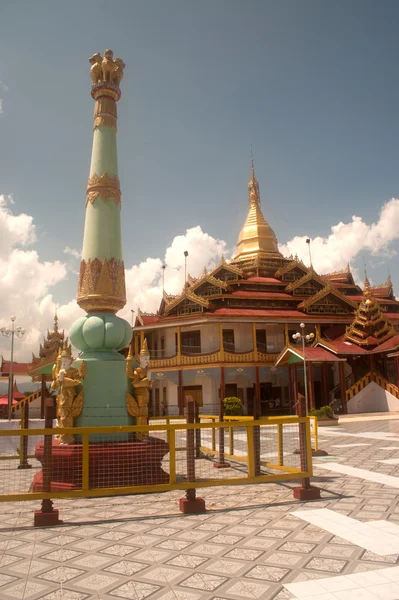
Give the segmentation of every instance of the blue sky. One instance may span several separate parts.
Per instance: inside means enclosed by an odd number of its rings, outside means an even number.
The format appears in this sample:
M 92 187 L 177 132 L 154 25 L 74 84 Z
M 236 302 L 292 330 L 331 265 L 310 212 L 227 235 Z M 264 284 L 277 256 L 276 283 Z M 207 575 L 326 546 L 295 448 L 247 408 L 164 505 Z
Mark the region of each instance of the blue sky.
M 93 101 L 90 96 L 89 56 L 110 46 L 127 63 L 119 110 L 118 152 L 123 205 L 123 240 L 125 264 L 129 268 L 152 256 L 162 258 L 175 237 L 198 225 L 211 236 L 225 241 L 230 250 L 235 244 L 247 211 L 247 186 L 252 143 L 264 212 L 282 245 L 296 236 L 328 236 L 331 227 L 356 215 L 369 225 L 377 220 L 384 202 L 399 196 L 398 144 L 399 130 L 399 38 L 397 34 L 399 3 L 391 0 L 279 0 L 121 0 L 117 2 L 91 1 L 2 0 L 0 7 L 0 93 L 0 194 L 12 194 L 15 204 L 9 207 L 14 215 L 24 213 L 33 216 L 37 238 L 34 247 L 42 261 L 66 260 L 65 245 L 80 250 L 83 232 L 86 187 L 91 150 Z M 369 274 L 376 284 L 386 279 L 388 264 L 399 294 L 399 270 L 396 257 L 371 256 L 366 247 L 353 256 L 352 264 L 360 269 L 363 255 L 369 265 Z M 66 279 L 50 289 L 54 302 L 67 303 L 76 293 L 76 278 L 70 270 Z M 391 252 L 399 248 L 398 240 L 392 234 L 388 244 Z

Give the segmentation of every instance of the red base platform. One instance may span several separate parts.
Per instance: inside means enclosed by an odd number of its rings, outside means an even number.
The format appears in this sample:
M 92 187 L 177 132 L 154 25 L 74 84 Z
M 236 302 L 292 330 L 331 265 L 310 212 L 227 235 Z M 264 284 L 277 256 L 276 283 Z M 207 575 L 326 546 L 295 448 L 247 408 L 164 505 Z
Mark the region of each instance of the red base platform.
M 169 451 L 169 445 L 163 440 L 152 436 L 140 442 L 103 443 L 93 443 L 89 445 L 89 488 L 107 488 L 140 485 L 151 485 L 169 483 L 169 476 L 162 468 L 162 459 Z M 65 491 L 82 488 L 82 444 L 61 445 L 54 440 L 52 447 L 51 491 Z M 33 479 L 33 492 L 43 491 L 43 472 L 39 471 Z M 44 445 L 41 441 L 35 448 L 35 456 L 43 465 L 44 455 Z
M 201 498 L 197 498 L 193 500 L 189 500 L 185 498 L 181 498 L 179 502 L 179 506 L 180 510 L 183 514 L 195 514 L 202 513 L 206 512 L 205 500 Z
M 303 501 L 309 501 L 319 499 L 321 498 L 320 489 L 315 487 L 295 487 L 293 490 L 293 494 L 294 498 Z

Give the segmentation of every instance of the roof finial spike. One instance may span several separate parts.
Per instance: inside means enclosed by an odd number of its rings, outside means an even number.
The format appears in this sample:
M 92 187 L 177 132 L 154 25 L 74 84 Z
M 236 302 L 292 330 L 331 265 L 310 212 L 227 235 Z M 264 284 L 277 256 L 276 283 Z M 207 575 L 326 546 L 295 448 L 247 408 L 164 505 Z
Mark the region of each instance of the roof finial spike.
M 367 274 L 366 265 L 364 262 L 364 285 L 365 295 L 371 295 L 370 288 L 370 283 Z
M 58 332 L 58 321 L 57 308 L 55 309 L 54 322 L 54 332 Z
M 259 204 L 260 200 L 260 196 L 259 187 L 258 181 L 256 179 L 254 169 L 254 159 L 252 153 L 252 145 L 251 148 L 251 177 L 248 183 L 248 198 L 250 205 Z

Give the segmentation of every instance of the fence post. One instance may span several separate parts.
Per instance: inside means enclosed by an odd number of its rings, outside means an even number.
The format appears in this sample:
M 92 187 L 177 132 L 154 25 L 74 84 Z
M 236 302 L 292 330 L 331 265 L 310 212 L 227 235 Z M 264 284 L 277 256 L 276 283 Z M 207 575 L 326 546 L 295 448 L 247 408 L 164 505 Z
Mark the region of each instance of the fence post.
M 277 442 L 278 460 L 278 464 L 279 466 L 283 466 L 284 462 L 284 453 L 283 432 L 283 426 L 280 422 L 277 425 Z
M 261 475 L 261 471 L 260 456 L 261 455 L 260 448 L 260 427 L 256 425 L 253 429 L 254 456 L 255 477 Z M 254 401 L 254 420 L 259 420 L 261 416 L 261 410 L 260 397 L 255 396 Z
M 20 458 L 20 462 L 17 468 L 20 469 L 28 469 L 32 467 L 28 462 L 27 458 L 28 454 L 28 436 L 20 436 L 20 452 L 19 454 Z M 21 407 L 21 429 L 29 429 L 29 404 L 27 403 Z
M 201 457 L 200 446 L 201 448 L 201 428 L 200 430 L 199 428 L 195 430 L 195 458 L 198 459 Z M 194 402 L 194 422 L 196 423 L 200 423 L 199 412 L 199 407 L 197 402 Z
M 308 417 L 306 422 L 298 424 L 299 436 L 299 447 L 301 471 L 304 472 L 308 472 L 312 467 L 311 437 L 310 434 L 310 420 Z M 302 501 L 320 499 L 320 489 L 310 485 L 310 477 L 301 478 L 301 486 L 293 488 L 293 497 Z M 306 417 L 306 411 L 305 398 L 302 394 L 298 394 L 298 417 Z
M 219 429 L 219 453 L 218 462 L 213 463 L 214 468 L 229 468 L 231 464 L 225 462 L 224 449 L 225 446 L 224 441 L 225 430 L 222 426 Z M 219 411 L 219 421 L 223 423 L 224 417 L 224 403 L 223 403 L 225 396 L 225 382 L 224 367 L 220 367 L 221 376 L 220 383 L 220 388 Z
M 51 499 L 43 499 L 41 509 L 34 512 L 34 526 L 53 526 L 63 522 L 59 518 L 59 510 L 53 508 L 53 504 Z M 43 492 L 51 492 L 52 462 L 52 434 L 48 435 L 44 435 L 44 453 L 42 465 L 43 481 Z M 55 399 L 51 396 L 45 398 L 45 429 L 52 429 L 53 424 L 53 420 L 55 417 Z
M 185 514 L 201 513 L 206 511 L 204 499 L 196 497 L 196 488 L 191 488 L 186 490 L 186 497 L 180 499 L 179 506 L 181 511 Z M 186 429 L 186 446 L 187 468 L 187 482 L 195 482 L 195 430 L 193 429 Z M 195 403 L 191 396 L 186 396 L 186 406 L 187 424 L 193 424 L 195 421 Z

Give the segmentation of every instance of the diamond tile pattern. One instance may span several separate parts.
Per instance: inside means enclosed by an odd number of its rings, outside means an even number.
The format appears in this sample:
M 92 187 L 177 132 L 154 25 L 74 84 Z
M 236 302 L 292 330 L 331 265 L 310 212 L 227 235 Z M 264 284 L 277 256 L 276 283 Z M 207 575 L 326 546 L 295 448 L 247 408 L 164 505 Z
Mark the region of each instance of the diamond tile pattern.
M 0 598 L 6 600 L 22 599 L 31 600 L 112 600 L 116 598 L 160 600 L 286 600 L 310 598 L 317 600 L 354 600 L 360 588 L 359 598 L 399 598 L 399 497 L 394 478 L 399 482 L 398 445 L 390 446 L 396 433 L 399 442 L 399 420 L 346 423 L 333 431 L 324 431 L 319 445 L 334 457 L 332 461 L 315 459 L 313 484 L 322 487 L 322 501 L 299 503 L 291 497 L 294 483 L 206 488 L 200 491 L 208 510 L 207 514 L 184 516 L 177 511 L 177 501 L 184 493 L 177 491 L 161 494 L 89 499 L 60 500 L 56 502 L 65 524 L 52 529 L 32 529 L 33 503 L 5 503 L 0 518 Z

